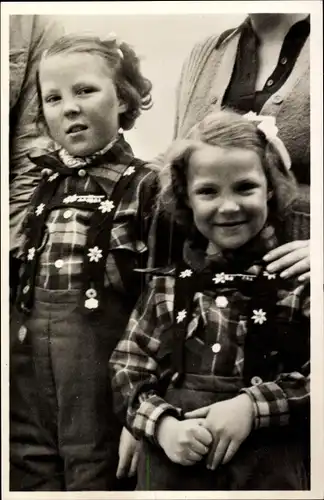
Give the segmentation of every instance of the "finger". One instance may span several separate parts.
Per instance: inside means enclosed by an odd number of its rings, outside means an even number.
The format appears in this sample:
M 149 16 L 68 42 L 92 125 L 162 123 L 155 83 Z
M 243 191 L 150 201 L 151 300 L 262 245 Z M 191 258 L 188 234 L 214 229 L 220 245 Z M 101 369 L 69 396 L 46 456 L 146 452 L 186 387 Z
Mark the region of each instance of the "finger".
M 134 455 L 133 455 L 130 467 L 128 474 L 128 477 L 131 477 L 135 475 L 136 474 L 139 457 L 139 450 L 137 451 L 135 451 Z
M 283 270 L 280 275 L 283 278 L 287 278 L 296 277 L 304 273 L 309 272 L 310 268 L 310 264 L 309 257 L 298 262 L 287 269 Z
M 116 475 L 117 478 L 121 478 L 125 476 L 126 476 L 126 472 L 128 467 L 123 463 L 122 464 L 120 460 L 119 461 L 117 470 Z
M 308 250 L 303 248 L 290 253 L 274 261 L 266 267 L 268 272 L 277 272 L 282 271 L 289 268 L 297 263 L 302 262 L 305 260 L 309 259 Z M 308 266 L 305 270 L 309 270 L 309 263 Z
M 186 419 L 197 418 L 202 418 L 206 417 L 209 411 L 210 407 L 210 405 L 208 406 L 202 407 L 197 409 L 190 412 L 186 412 L 184 416 L 185 416 Z
M 225 464 L 229 462 L 233 457 L 237 451 L 240 446 L 241 443 L 237 441 L 231 441 L 229 445 L 222 461 L 223 464 Z
M 206 428 L 202 426 L 197 426 L 197 427 L 193 429 L 193 435 L 196 440 L 197 441 L 202 445 L 206 447 L 209 447 L 213 440 L 213 437 L 210 431 Z
M 298 281 L 302 282 L 306 282 L 305 283 L 310 281 L 310 272 L 307 272 L 298 277 Z
M 221 463 L 225 455 L 230 442 L 229 438 L 223 438 L 219 440 L 218 445 L 217 445 L 213 455 L 208 455 L 207 464 L 211 470 L 215 470 L 217 466 Z
M 191 444 L 191 449 L 202 456 L 207 455 L 205 454 L 209 451 L 209 447 L 203 444 L 197 440 L 195 438 Z
M 267 262 L 271 262 L 280 258 L 292 252 L 301 248 L 304 248 L 309 246 L 309 240 L 297 240 L 295 241 L 289 242 L 282 245 L 272 250 L 266 254 L 263 258 L 263 260 Z
M 202 455 L 196 452 L 192 449 L 188 449 L 186 452 L 185 457 L 185 459 L 192 461 L 194 463 L 201 460 L 202 459 Z

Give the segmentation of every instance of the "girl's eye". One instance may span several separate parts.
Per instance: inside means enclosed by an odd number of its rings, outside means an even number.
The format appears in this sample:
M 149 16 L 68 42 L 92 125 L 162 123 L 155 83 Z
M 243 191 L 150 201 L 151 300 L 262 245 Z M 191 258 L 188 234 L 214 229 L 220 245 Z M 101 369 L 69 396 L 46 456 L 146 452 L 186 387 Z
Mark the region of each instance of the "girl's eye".
M 216 194 L 216 189 L 212 187 L 202 187 L 204 188 L 200 188 L 197 192 L 198 195 L 205 196 L 212 196 Z
M 255 189 L 258 186 L 253 182 L 241 182 L 237 187 L 237 191 L 240 192 L 249 192 Z
M 53 103 L 59 100 L 61 98 L 57 95 L 50 95 L 45 98 L 45 102 L 48 103 Z
M 89 94 L 95 91 L 95 89 L 90 87 L 84 87 L 79 89 L 78 88 L 77 94 L 80 95 L 84 95 Z

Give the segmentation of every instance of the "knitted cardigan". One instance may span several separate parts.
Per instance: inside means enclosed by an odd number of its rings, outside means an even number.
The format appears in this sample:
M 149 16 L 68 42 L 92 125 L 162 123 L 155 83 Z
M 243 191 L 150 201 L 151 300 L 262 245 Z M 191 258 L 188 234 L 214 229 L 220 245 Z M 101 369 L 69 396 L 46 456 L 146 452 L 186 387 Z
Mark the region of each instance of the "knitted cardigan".
M 241 31 L 239 26 L 217 44 L 219 36 L 210 36 L 194 46 L 183 66 L 177 90 L 176 106 L 176 117 L 174 133 L 174 137 L 183 137 L 193 125 L 204 118 L 209 112 L 220 110 L 223 98 L 231 77 L 234 66 Z M 305 169 L 310 170 L 310 84 L 309 80 L 310 66 L 310 47 L 308 38 L 302 48 L 291 73 L 283 85 L 265 103 L 260 112 L 262 114 L 275 116 L 280 135 L 290 154 L 293 164 L 298 165 L 298 169 Z

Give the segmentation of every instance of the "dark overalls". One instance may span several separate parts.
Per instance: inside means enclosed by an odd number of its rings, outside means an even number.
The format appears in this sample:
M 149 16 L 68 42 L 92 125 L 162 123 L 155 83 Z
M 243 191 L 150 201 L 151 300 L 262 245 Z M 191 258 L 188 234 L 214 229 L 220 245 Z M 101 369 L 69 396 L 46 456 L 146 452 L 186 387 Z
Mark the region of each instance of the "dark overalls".
M 159 392 L 167 402 L 186 412 L 220 401 L 235 397 L 243 387 L 249 387 L 259 380 L 267 381 L 274 380 L 279 371 L 293 371 L 302 365 L 309 355 L 309 338 L 305 333 L 309 327 L 300 323 L 293 323 L 277 314 L 278 288 L 285 288 L 285 283 L 278 278 L 271 280 L 266 279 L 261 272 L 255 280 L 239 279 L 227 284 L 211 285 L 211 276 L 198 275 L 190 282 L 179 278 L 181 271 L 189 267 L 181 263 L 176 272 L 174 315 L 184 309 L 190 312 L 182 323 L 174 322 L 173 328 L 163 333 L 158 358 L 163 375 Z M 309 462 L 307 445 L 309 437 L 309 416 L 307 409 L 287 426 L 254 430 L 240 447 L 230 462 L 211 471 L 206 468 L 206 458 L 190 467 L 171 462 L 160 447 L 144 440 L 138 471 L 137 490 L 301 490 L 309 488 L 308 473 Z M 214 356 L 211 348 L 215 341 L 215 333 L 208 324 L 201 336 L 202 342 L 195 337 L 185 340 L 194 293 L 222 287 L 221 294 L 231 294 L 231 286 L 250 299 L 247 314 L 248 319 L 254 309 L 267 311 L 268 321 L 262 325 L 248 321 L 244 350 L 244 364 L 243 377 L 233 376 L 230 372 L 233 362 L 233 343 L 237 343 L 235 328 L 229 326 L 227 340 L 223 338 L 222 353 L 214 365 L 214 376 L 211 369 Z M 230 296 L 235 300 L 236 292 Z
M 78 170 L 65 167 L 54 157 L 43 157 L 41 166 L 51 169 L 52 173 L 44 179 L 35 193 L 27 226 L 26 258 L 17 299 L 18 312 L 13 310 L 11 322 L 10 399 L 10 490 L 41 490 L 45 491 L 66 490 L 101 490 L 134 489 L 135 482 L 116 482 L 116 473 L 118 461 L 118 449 L 121 425 L 113 414 L 108 366 L 108 360 L 126 325 L 131 311 L 143 285 L 141 277 L 134 274 L 133 268 L 144 266 L 139 254 L 135 257 L 121 251 L 117 258 L 122 281 L 127 293 L 122 294 L 104 286 L 105 267 L 110 245 L 110 235 L 116 210 L 123 196 L 140 169 L 135 169 L 131 175 L 123 175 L 130 163 L 124 165 L 112 191 L 102 178 L 100 187 L 115 207 L 109 211 L 96 210 L 98 203 L 83 206 L 88 210 L 94 209 L 87 235 L 85 257 L 90 247 L 97 246 L 102 249 L 102 257 L 99 262 L 83 259 L 83 282 L 79 290 L 67 291 L 42 289 L 35 286 L 39 253 L 38 249 L 42 244 L 47 213 L 54 208 L 59 208 L 63 203 L 55 194 L 65 175 L 78 175 Z M 64 207 L 81 207 L 71 196 L 70 202 L 64 201 Z M 143 162 L 133 158 L 131 165 L 142 167 Z M 35 211 L 41 204 L 45 204 L 42 213 Z

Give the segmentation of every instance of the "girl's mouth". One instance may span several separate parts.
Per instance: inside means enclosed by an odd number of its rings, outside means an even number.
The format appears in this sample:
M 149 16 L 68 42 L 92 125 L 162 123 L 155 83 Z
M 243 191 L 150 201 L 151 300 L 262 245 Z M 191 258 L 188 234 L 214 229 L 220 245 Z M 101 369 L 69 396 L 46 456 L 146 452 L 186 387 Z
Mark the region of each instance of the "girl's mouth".
M 87 129 L 88 127 L 86 125 L 80 124 L 73 124 L 75 125 L 71 125 L 67 130 L 67 134 L 73 134 L 81 132 Z

